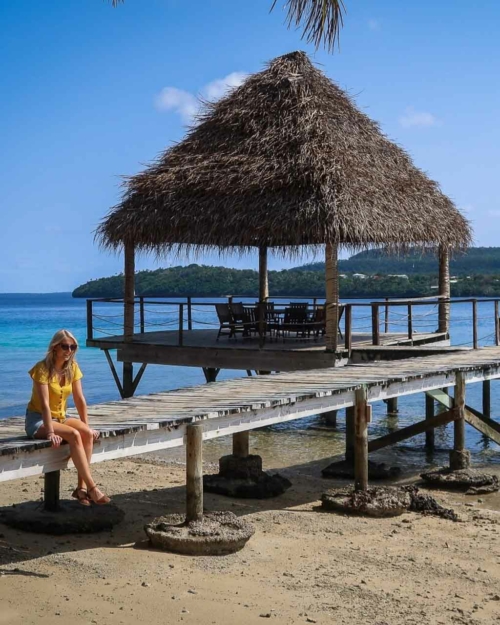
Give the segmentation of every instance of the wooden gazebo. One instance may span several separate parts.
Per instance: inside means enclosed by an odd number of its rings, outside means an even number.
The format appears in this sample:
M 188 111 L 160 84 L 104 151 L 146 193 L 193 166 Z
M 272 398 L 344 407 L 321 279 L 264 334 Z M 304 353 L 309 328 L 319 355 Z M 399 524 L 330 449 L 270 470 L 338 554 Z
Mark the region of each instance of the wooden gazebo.
M 438 185 L 413 164 L 408 154 L 383 134 L 378 125 L 357 108 L 350 97 L 313 65 L 304 52 L 294 52 L 274 59 L 263 71 L 256 73 L 218 102 L 208 104 L 181 142 L 169 148 L 146 170 L 126 180 L 123 198 L 98 227 L 98 237 L 105 247 L 125 250 L 125 336 L 133 336 L 134 250 L 151 251 L 157 254 L 170 251 L 251 249 L 258 248 L 260 260 L 260 299 L 267 297 L 267 249 L 284 256 L 295 256 L 309 246 L 324 246 L 326 266 L 326 350 L 337 351 L 338 293 L 337 255 L 339 248 L 358 249 L 382 247 L 400 251 L 413 247 L 440 250 L 440 294 L 449 298 L 448 259 L 450 250 L 469 246 L 472 236 L 468 222 Z M 440 331 L 448 331 L 449 308 L 446 300 L 440 309 Z

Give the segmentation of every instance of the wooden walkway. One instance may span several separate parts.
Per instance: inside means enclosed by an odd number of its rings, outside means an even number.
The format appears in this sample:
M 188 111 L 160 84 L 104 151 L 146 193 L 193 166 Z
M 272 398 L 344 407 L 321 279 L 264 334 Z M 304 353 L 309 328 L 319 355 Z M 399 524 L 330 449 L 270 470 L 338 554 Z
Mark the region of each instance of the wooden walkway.
M 457 372 L 462 372 L 466 384 L 500 378 L 500 347 L 494 347 L 403 360 L 352 365 L 341 367 L 243 378 L 89 406 L 90 423 L 102 432 L 102 438 L 96 443 L 93 462 L 135 455 L 184 445 L 186 425 L 203 421 L 205 439 L 228 435 L 264 426 L 309 416 L 355 405 L 355 390 L 365 387 L 368 402 L 455 386 Z M 49 441 L 35 441 L 24 438 L 24 419 L 20 417 L 0 421 L 0 481 L 58 470 L 67 466 L 68 448 L 50 449 Z

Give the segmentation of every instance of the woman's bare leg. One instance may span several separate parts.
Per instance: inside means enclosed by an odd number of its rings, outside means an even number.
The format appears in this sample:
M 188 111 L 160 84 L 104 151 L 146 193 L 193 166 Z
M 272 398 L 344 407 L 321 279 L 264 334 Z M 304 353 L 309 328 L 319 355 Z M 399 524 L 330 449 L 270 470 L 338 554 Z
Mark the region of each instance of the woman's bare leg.
M 90 429 L 87 424 L 83 423 L 80 419 L 67 419 L 64 425 L 66 425 L 77 430 L 80 434 L 85 451 L 88 466 L 90 464 L 93 448 L 93 437 Z M 77 488 L 83 488 L 86 482 L 80 472 L 78 470 L 78 479 Z
M 86 452 L 80 432 L 76 428 L 58 422 L 53 419 L 52 426 L 55 434 L 59 436 L 69 444 L 70 448 L 70 456 L 78 472 L 79 480 L 82 479 L 82 487 L 85 483 L 88 490 L 95 488 L 95 482 L 92 478 Z M 46 438 L 46 433 L 45 426 L 41 426 L 36 434 L 36 438 Z

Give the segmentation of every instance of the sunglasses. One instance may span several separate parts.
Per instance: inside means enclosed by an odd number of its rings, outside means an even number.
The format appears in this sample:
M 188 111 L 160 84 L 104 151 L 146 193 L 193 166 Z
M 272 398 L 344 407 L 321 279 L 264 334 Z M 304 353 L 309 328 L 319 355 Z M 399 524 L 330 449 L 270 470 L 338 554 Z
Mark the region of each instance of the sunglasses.
M 59 346 L 62 350 L 66 351 L 71 350 L 72 352 L 76 351 L 78 345 L 74 344 L 60 343 Z

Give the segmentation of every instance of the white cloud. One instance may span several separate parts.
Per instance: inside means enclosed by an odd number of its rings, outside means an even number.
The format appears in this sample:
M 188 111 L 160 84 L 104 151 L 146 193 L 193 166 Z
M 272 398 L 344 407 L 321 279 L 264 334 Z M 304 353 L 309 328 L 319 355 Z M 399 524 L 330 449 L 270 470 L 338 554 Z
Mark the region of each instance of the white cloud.
M 183 121 L 188 122 L 193 118 L 197 111 L 199 106 L 199 102 L 195 96 L 189 92 L 172 87 L 166 87 L 155 97 L 155 105 L 158 110 L 163 111 L 175 111 L 182 117 Z
M 400 116 L 399 121 L 400 125 L 405 128 L 416 127 L 429 127 L 441 125 L 438 119 L 431 113 L 423 111 L 417 111 L 412 107 L 408 107 L 405 111 L 404 115 Z
M 224 78 L 215 80 L 207 85 L 201 90 L 203 95 L 209 100 L 212 101 L 216 100 L 224 96 L 229 89 L 240 86 L 247 77 L 247 73 L 237 72 L 233 72 Z
M 490 209 L 487 214 L 492 217 L 496 217 L 496 218 L 500 217 L 500 209 Z
M 369 19 L 368 22 L 368 26 L 370 30 L 374 31 L 378 31 L 381 29 L 381 25 L 379 21 L 375 19 Z
M 184 122 L 190 123 L 199 110 L 200 105 L 200 101 L 193 93 L 173 87 L 166 87 L 155 97 L 155 106 L 160 111 L 173 111 L 179 114 Z M 211 82 L 201 88 L 200 93 L 202 99 L 213 101 L 217 100 L 224 96 L 229 89 L 236 87 L 242 84 L 248 75 L 242 72 L 233 72 L 225 77 Z

